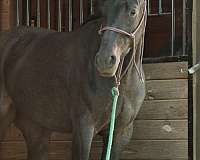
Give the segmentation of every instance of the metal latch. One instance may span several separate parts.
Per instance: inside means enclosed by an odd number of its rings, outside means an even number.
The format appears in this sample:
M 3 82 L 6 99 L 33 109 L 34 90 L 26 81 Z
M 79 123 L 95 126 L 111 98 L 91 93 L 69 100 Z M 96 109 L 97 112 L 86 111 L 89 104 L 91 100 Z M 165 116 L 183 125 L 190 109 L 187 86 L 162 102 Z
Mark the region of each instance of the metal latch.
M 198 69 L 199 71 L 200 65 L 200 61 L 192 67 L 188 69 L 189 74 L 194 74 Z

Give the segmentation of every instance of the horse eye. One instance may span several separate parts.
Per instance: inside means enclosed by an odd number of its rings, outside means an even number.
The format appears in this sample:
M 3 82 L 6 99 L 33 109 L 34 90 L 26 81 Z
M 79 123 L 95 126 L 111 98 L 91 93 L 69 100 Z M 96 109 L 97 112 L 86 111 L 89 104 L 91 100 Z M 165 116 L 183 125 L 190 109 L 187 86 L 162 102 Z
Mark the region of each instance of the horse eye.
M 130 13 L 130 16 L 135 16 L 136 12 L 136 10 L 132 10 Z

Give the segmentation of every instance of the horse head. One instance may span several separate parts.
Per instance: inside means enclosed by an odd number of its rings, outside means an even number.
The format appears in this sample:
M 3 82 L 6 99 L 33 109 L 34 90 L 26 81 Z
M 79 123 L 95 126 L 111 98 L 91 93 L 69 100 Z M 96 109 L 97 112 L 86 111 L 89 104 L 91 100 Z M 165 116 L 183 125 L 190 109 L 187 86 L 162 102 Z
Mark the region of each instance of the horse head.
M 143 38 L 145 29 L 146 21 L 146 1 L 144 0 L 99 0 L 100 7 L 103 17 L 103 22 L 99 32 L 102 35 L 100 47 L 96 55 L 95 59 L 95 63 L 98 71 L 101 76 L 111 77 L 115 75 L 121 60 L 123 58 L 128 54 L 131 49 L 134 53 L 140 39 Z

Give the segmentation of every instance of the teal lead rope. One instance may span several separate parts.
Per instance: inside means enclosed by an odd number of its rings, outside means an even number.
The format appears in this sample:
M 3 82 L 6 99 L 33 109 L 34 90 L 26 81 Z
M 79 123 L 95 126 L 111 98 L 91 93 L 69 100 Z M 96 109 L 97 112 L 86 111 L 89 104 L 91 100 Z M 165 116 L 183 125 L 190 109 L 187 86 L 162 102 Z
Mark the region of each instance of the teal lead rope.
M 110 160 L 110 157 L 112 145 L 114 131 L 115 121 L 116 113 L 117 103 L 119 95 L 119 89 L 117 87 L 113 87 L 112 90 L 112 96 L 113 100 L 112 107 L 111 119 L 110 123 L 109 136 L 106 155 L 106 160 Z

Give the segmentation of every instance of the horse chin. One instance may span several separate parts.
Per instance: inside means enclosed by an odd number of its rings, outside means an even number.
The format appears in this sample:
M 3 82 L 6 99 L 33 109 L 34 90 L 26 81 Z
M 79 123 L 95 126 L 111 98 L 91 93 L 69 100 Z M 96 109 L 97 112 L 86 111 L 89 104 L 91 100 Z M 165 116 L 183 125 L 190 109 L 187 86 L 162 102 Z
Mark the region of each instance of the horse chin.
M 100 76 L 105 77 L 113 77 L 115 74 L 102 73 L 99 73 Z
M 112 71 L 107 72 L 109 71 L 105 72 L 107 71 L 100 71 L 98 70 L 99 75 L 103 77 L 113 77 L 114 76 L 116 71 L 110 72 Z

